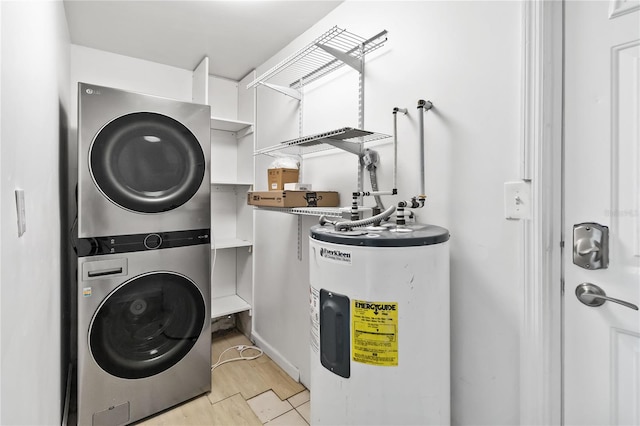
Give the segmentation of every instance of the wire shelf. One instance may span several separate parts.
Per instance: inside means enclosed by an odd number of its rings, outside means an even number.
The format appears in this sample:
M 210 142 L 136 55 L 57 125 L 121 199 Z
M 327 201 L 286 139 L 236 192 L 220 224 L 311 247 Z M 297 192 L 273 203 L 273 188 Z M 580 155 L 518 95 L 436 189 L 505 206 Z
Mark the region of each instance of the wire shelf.
M 363 144 L 377 140 L 389 138 L 389 135 L 348 127 L 338 129 L 282 142 L 278 144 L 255 151 L 256 155 L 278 152 L 293 155 L 303 155 L 315 152 L 336 148 L 342 149 L 355 154 L 359 154 Z
M 276 207 L 254 206 L 256 209 L 265 210 L 304 216 L 315 216 L 317 217 L 324 216 L 332 218 L 346 218 L 350 213 L 352 207 L 304 207 L 282 208 Z M 360 206 L 359 208 L 359 212 L 367 217 L 372 215 L 372 208 Z
M 383 46 L 387 39 L 386 37 L 387 31 L 383 31 L 371 38 L 366 39 L 335 26 L 303 48 L 285 59 L 264 73 L 246 86 L 252 88 L 260 84 L 265 84 L 277 76 L 280 83 L 287 82 L 290 88 L 299 89 L 304 85 L 312 82 L 338 69 L 347 64 L 353 67 L 361 66 L 365 55 Z
M 285 208 L 272 207 L 268 207 L 260 206 L 259 209 L 264 210 L 273 211 L 298 215 L 311 216 L 315 216 L 319 217 L 323 215 L 327 217 L 342 217 L 342 211 L 340 208 L 314 207 Z

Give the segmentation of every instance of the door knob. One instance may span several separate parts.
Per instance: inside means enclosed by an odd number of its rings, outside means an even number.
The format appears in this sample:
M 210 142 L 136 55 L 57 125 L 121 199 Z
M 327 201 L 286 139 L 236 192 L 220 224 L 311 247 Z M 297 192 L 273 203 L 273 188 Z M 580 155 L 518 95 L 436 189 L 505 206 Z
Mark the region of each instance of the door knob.
M 597 307 L 602 305 L 607 301 L 613 302 L 635 310 L 640 309 L 634 304 L 607 296 L 605 292 L 597 285 L 589 283 L 582 283 L 576 287 L 575 293 L 578 299 L 584 304 L 591 307 Z
M 583 268 L 592 270 L 607 269 L 609 261 L 608 238 L 608 226 L 592 223 L 583 223 L 574 225 L 573 232 L 573 263 Z
M 597 242 L 588 238 L 580 238 L 576 243 L 576 251 L 579 256 L 586 256 L 592 253 L 600 252 L 600 249 Z

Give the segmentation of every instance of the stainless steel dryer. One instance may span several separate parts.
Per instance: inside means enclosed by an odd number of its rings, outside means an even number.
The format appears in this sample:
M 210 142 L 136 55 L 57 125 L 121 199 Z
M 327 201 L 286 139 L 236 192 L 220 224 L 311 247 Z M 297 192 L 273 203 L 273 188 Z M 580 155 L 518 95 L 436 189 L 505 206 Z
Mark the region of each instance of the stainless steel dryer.
M 78 257 L 77 309 L 78 313 L 77 344 L 77 417 L 79 425 L 121 425 L 131 423 L 211 390 L 211 346 L 209 269 L 210 249 L 208 229 L 144 235 L 131 235 L 91 239 L 89 250 Z
M 208 166 L 210 155 L 210 107 L 83 83 L 78 84 L 78 234 L 79 238 L 112 235 L 137 234 L 149 232 L 210 228 L 210 182 Z

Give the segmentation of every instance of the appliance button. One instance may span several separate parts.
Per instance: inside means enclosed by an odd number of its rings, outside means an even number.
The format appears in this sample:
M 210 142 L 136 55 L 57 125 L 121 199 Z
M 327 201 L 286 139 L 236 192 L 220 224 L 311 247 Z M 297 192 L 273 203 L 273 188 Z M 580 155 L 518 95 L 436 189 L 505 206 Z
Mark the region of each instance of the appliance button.
M 162 243 L 162 239 L 160 235 L 156 234 L 150 234 L 145 237 L 144 242 L 144 246 L 148 249 L 155 249 L 159 248 Z

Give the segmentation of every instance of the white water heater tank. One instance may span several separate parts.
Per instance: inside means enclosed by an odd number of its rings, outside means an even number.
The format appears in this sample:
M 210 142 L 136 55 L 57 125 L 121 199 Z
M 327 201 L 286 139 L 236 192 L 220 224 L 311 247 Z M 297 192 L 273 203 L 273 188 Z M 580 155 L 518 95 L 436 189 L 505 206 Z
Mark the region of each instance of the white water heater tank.
M 390 227 L 383 231 L 361 230 L 338 232 L 331 226 L 313 226 L 310 235 L 311 395 L 311 425 L 450 425 L 449 231 L 438 226 L 414 224 L 398 230 Z

